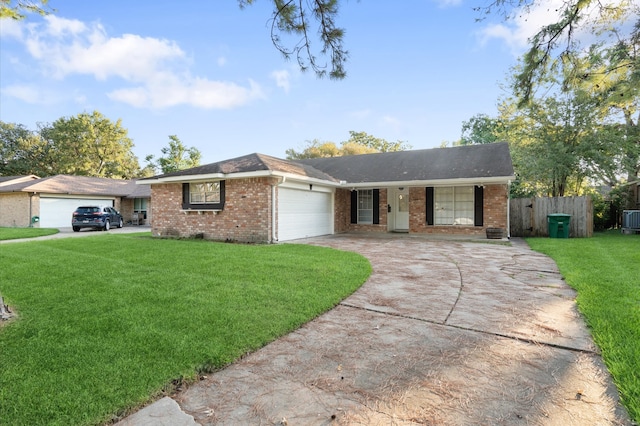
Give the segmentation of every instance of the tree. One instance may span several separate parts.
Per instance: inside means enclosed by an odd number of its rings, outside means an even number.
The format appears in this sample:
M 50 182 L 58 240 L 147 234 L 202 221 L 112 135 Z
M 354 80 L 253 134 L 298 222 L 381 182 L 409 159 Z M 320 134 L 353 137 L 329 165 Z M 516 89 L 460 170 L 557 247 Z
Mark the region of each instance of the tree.
M 30 130 L 21 124 L 7 123 L 0 121 L 0 176 L 5 176 L 28 175 L 33 174 L 42 177 L 51 175 L 51 165 L 48 157 L 51 147 L 38 133 Z
M 4 19 L 4 18 L 17 20 L 21 20 L 26 17 L 25 13 L 31 12 L 32 13 L 37 13 L 41 15 L 45 15 L 49 13 L 49 9 L 46 7 L 49 0 L 28 1 L 30 0 L 19 0 L 15 1 L 9 0 L 0 0 L 0 19 Z
M 179 139 L 176 135 L 169 135 L 169 145 L 161 149 L 162 155 L 155 164 L 153 161 L 153 156 L 151 155 L 146 157 L 146 161 L 154 168 L 159 168 L 163 174 L 169 173 L 193 167 L 200 165 L 201 153 L 196 147 L 187 148 Z
M 500 119 L 492 118 L 485 114 L 478 114 L 467 121 L 463 122 L 462 127 L 462 133 L 459 145 L 465 145 L 484 144 L 497 142 L 501 140 L 501 133 L 503 130 L 503 124 Z
M 123 179 L 129 179 L 137 176 L 139 172 L 138 160 L 132 152 L 133 143 L 127 135 L 127 130 L 123 128 L 120 120 L 114 123 L 95 110 L 92 114 L 82 113 L 72 117 L 58 119 L 52 125 L 41 128 L 40 135 L 55 149 L 51 149 L 48 157 L 51 161 L 53 174 L 65 174 Z
M 331 157 L 386 152 L 403 151 L 401 150 L 411 149 L 411 145 L 403 141 L 389 142 L 384 139 L 374 137 L 364 132 L 349 131 L 350 137 L 347 141 L 343 141 L 338 148 L 334 142 L 323 142 L 316 139 L 312 141 L 307 141 L 307 147 L 298 152 L 293 149 L 286 149 L 286 158 L 291 160 L 302 159 Z
M 404 141 L 389 142 L 384 139 L 375 137 L 364 132 L 349 131 L 350 138 L 342 144 L 353 143 L 371 148 L 377 152 L 393 152 L 407 150 L 413 147 Z
M 505 124 L 505 139 L 510 140 L 514 167 L 520 180 L 520 190 L 527 188 L 538 195 L 563 196 L 569 193 L 580 195 L 584 192 L 586 183 L 598 180 L 602 175 L 599 171 L 614 175 L 619 168 L 613 158 L 619 158 L 619 145 L 616 139 L 604 137 L 605 128 L 600 121 L 599 110 L 593 106 L 597 101 L 586 93 L 579 91 L 533 100 L 524 108 L 517 108 L 516 101 L 505 102 L 502 107 L 502 119 Z
M 327 65 L 320 62 L 314 52 L 310 35 L 315 29 L 322 45 L 319 53 L 330 58 L 331 66 L 328 74 L 331 79 L 342 79 L 346 77 L 344 65 L 348 58 L 348 54 L 343 45 L 344 29 L 337 27 L 335 21 L 339 12 L 339 0 L 273 0 L 274 7 L 271 22 L 271 36 L 274 46 L 288 59 L 294 55 L 301 70 L 312 69 L 319 78 L 327 75 Z M 287 45 L 283 39 L 283 35 L 298 38 L 292 45 Z M 253 4 L 256 0 L 238 0 L 241 8 Z
M 556 22 L 542 26 L 534 36 L 530 38 L 530 47 L 522 59 L 524 65 L 517 76 L 515 87 L 521 103 L 526 103 L 534 94 L 538 84 L 545 81 L 546 77 L 560 71 L 564 76 L 562 86 L 566 88 L 583 76 L 573 67 L 572 58 L 575 53 L 584 51 L 587 46 L 582 46 L 580 35 L 586 33 L 597 37 L 600 48 L 607 49 L 619 44 L 628 45 L 633 44 L 633 32 L 628 31 L 629 23 L 636 22 L 636 29 L 640 20 L 640 4 L 635 0 L 621 0 L 617 2 L 602 2 L 598 0 L 568 0 L 561 3 L 556 10 L 558 18 Z M 526 15 L 536 7 L 543 4 L 543 0 L 493 0 L 488 6 L 474 8 L 485 15 L 498 12 L 508 20 L 518 16 Z M 617 72 L 619 64 L 610 64 L 613 66 L 600 70 L 604 75 Z M 637 73 L 639 64 L 635 62 L 633 66 Z

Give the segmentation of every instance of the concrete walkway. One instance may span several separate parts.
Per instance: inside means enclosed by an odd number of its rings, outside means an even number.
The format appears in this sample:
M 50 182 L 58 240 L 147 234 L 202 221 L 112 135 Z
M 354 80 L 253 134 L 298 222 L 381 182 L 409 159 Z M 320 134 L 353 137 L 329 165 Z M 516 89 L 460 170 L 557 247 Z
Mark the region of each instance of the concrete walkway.
M 630 419 L 618 401 L 617 393 L 574 303 L 575 294 L 562 279 L 552 259 L 531 251 L 525 243 L 516 239 L 510 244 L 433 240 L 412 236 L 379 238 L 365 236 L 339 235 L 301 241 L 305 243 L 359 252 L 368 258 L 375 270 L 366 284 L 333 310 L 223 370 L 212 374 L 173 397 L 161 399 L 117 424 L 121 426 L 162 425 L 215 425 L 260 424 L 317 425 L 340 424 L 397 425 L 433 424 L 458 425 L 631 425 Z
M 88 228 L 82 229 L 78 232 L 74 232 L 71 227 L 67 227 L 59 228 L 59 233 L 39 237 L 22 239 L 0 240 L 0 244 L 6 244 L 23 242 L 47 240 L 74 237 L 72 238 L 82 237 L 103 235 L 144 232 L 150 232 L 151 227 L 147 225 L 137 226 L 126 226 L 122 228 L 112 228 L 108 231 L 104 232 L 104 231 Z

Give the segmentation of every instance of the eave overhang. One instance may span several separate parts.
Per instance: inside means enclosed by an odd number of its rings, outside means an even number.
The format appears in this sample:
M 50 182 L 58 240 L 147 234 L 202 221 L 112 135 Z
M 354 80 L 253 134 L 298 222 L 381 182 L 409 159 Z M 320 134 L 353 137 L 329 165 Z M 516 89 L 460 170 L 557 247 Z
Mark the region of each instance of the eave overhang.
M 416 180 L 396 181 L 374 182 L 360 182 L 354 183 L 342 181 L 338 182 L 304 176 L 296 174 L 268 170 L 264 171 L 260 171 L 233 173 L 226 174 L 222 173 L 206 174 L 183 176 L 160 177 L 155 179 L 147 179 L 135 182 L 140 185 L 149 184 L 180 183 L 217 180 L 227 180 L 272 177 L 279 178 L 281 182 L 285 180 L 316 184 L 336 188 L 361 189 L 377 188 L 400 187 L 455 186 L 481 185 L 498 184 L 507 184 L 515 179 L 515 175 L 507 176 L 462 178 L 448 179 Z

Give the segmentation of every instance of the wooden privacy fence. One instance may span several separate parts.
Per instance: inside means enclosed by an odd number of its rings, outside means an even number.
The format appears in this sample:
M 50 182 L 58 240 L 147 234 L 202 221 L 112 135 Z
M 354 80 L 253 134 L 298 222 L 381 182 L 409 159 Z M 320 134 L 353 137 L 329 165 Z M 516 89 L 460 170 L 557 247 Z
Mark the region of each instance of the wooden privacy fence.
M 559 197 L 537 198 L 519 198 L 510 200 L 510 236 L 515 237 L 544 237 L 549 236 L 547 218 L 548 214 L 561 213 L 571 215 L 569 237 L 591 237 L 593 233 L 593 203 L 590 196 L 583 196 L 579 197 Z

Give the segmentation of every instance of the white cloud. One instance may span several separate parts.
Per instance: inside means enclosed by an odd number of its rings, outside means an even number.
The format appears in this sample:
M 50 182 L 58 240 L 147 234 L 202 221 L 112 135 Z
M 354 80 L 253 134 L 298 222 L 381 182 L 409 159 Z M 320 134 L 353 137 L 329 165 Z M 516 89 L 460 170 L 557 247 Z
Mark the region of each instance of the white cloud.
M 71 20 L 51 15 L 46 17 L 43 25 L 30 24 L 22 38 L 30 55 L 41 64 L 46 75 L 58 79 L 63 79 L 74 74 L 89 75 L 100 81 L 119 79 L 133 86 L 113 90 L 107 95 L 112 99 L 142 108 L 165 108 L 183 104 L 205 109 L 238 107 L 264 95 L 258 84 L 252 81 L 245 87 L 232 82 L 218 81 L 192 76 L 189 71 L 189 62 L 183 50 L 173 41 L 131 34 L 125 34 L 119 37 L 110 37 L 100 23 L 86 24 L 77 20 Z
M 21 39 L 23 32 L 22 33 L 23 26 L 19 22 L 12 19 L 3 19 L 0 23 L 0 38 L 12 38 Z
M 436 2 L 441 8 L 454 7 L 460 5 L 462 2 L 462 0 L 436 0 Z
M 15 98 L 30 104 L 43 105 L 49 105 L 58 101 L 58 98 L 51 92 L 42 90 L 38 87 L 26 85 L 11 85 L 2 88 L 2 93 L 7 96 Z
M 69 36 L 80 35 L 88 30 L 88 27 L 81 21 L 62 18 L 52 15 L 47 15 L 45 18 L 48 24 L 46 30 L 47 35 L 56 38 L 60 38 L 69 35 Z
M 226 65 L 227 61 L 226 57 L 222 56 L 217 58 L 217 65 L 220 67 L 222 67 Z
M 276 82 L 277 87 L 282 88 L 287 94 L 290 89 L 290 80 L 291 76 L 288 70 L 279 70 L 277 71 L 273 71 L 270 75 Z
M 265 98 L 259 85 L 252 81 L 249 82 L 249 89 L 232 83 L 220 82 L 200 78 L 184 79 L 177 79 L 170 75 L 165 76 L 155 79 L 142 86 L 115 90 L 108 94 L 109 98 L 138 107 L 165 108 L 186 104 L 205 109 L 229 109 L 241 106 L 255 99 Z

